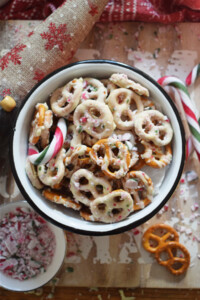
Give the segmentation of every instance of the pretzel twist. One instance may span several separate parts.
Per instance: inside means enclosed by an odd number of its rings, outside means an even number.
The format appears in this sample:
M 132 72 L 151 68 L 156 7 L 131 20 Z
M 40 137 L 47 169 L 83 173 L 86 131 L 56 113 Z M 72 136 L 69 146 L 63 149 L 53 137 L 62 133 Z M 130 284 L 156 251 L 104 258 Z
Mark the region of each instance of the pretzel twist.
M 79 210 L 81 209 L 81 205 L 72 200 L 71 199 L 69 196 L 64 195 L 61 193 L 53 191 L 50 189 L 47 189 L 43 190 L 42 194 L 44 197 L 52 202 L 59 204 L 61 204 L 68 208 L 71 208 L 75 210 Z
M 123 180 L 123 185 L 124 189 L 132 195 L 134 202 L 134 210 L 138 210 L 143 208 L 148 205 L 152 201 L 154 188 L 153 190 L 153 184 L 151 179 L 145 172 L 139 171 L 130 171 Z
M 81 97 L 81 102 L 83 102 L 86 100 L 95 100 L 104 103 L 107 96 L 107 90 L 106 88 L 100 80 L 92 78 L 84 78 L 83 85 L 83 91 Z
M 122 130 L 129 130 L 133 128 L 134 124 L 134 117 L 136 113 L 143 111 L 143 105 L 141 99 L 141 97 L 132 91 L 124 88 L 120 88 L 112 91 L 109 96 L 107 100 L 108 105 L 113 113 L 114 122 L 116 123 L 117 127 L 118 128 Z M 134 107 L 132 107 L 132 103 L 136 103 Z
M 100 166 L 103 173 L 107 175 L 109 177 L 114 179 L 118 179 L 124 176 L 128 172 L 130 164 L 130 155 L 127 147 L 122 143 L 121 142 L 111 138 L 107 139 L 103 139 L 99 141 L 93 146 L 91 151 L 90 154 L 91 158 L 96 164 Z
M 166 224 L 157 224 L 152 226 L 147 229 L 143 236 L 142 243 L 144 248 L 148 251 L 152 253 L 154 253 L 160 248 L 164 246 L 167 242 L 172 241 L 178 242 L 179 241 L 179 237 L 178 234 L 174 228 Z M 154 245 L 153 246 L 152 241 L 156 241 L 156 245 Z M 159 235 L 158 233 L 159 230 Z
M 29 159 L 27 158 L 26 162 L 26 166 L 25 167 L 26 173 L 31 183 L 35 188 L 39 189 L 39 190 L 43 188 L 44 186 L 40 180 L 39 180 L 35 165 L 31 163 Z
M 29 142 L 34 145 L 39 141 L 41 134 L 45 127 L 44 126 L 45 117 L 45 113 L 48 109 L 48 107 L 46 103 L 38 103 L 36 106 L 36 110 L 34 116 L 34 118 L 31 124 L 31 126 L 29 138 Z
M 172 274 L 176 275 L 180 275 L 182 274 L 186 271 L 190 264 L 190 255 L 187 249 L 181 244 L 177 242 L 173 241 L 174 242 L 170 242 L 166 243 L 157 249 L 155 253 L 155 257 L 159 264 L 165 266 Z M 167 253 L 169 258 L 167 260 L 163 260 L 161 259 L 161 255 L 163 252 Z M 177 252 L 181 253 L 179 257 Z
M 172 158 L 172 151 L 171 144 L 165 145 L 167 146 L 160 147 L 150 142 L 147 142 L 143 140 L 141 142 L 143 145 L 145 149 L 143 154 L 141 154 L 141 158 L 145 160 L 146 165 L 148 165 L 154 168 L 162 168 L 166 166 L 171 162 Z
M 106 104 L 91 100 L 87 100 L 81 104 L 77 107 L 74 113 L 74 123 L 78 132 L 86 131 L 88 134 L 95 138 L 99 139 L 109 137 L 112 133 L 115 127 L 113 120 L 113 117 L 111 112 Z
M 39 164 L 37 168 L 38 176 L 41 182 L 48 186 L 54 187 L 53 186 L 56 184 L 60 183 L 63 178 L 65 173 L 64 160 L 65 155 L 65 151 L 62 147 L 55 158 L 51 159 L 48 163 L 49 164 Z
M 78 201 L 86 205 L 86 206 L 90 206 L 94 199 L 98 198 L 98 197 L 106 195 L 111 192 L 112 188 L 110 183 L 106 179 L 102 178 L 95 177 L 92 172 L 89 171 L 85 169 L 80 169 L 74 173 L 73 174 L 70 181 L 70 187 L 76 201 Z
M 164 146 L 170 143 L 172 139 L 173 133 L 172 127 L 171 126 L 165 116 L 160 112 L 156 110 L 148 110 L 142 112 L 135 115 L 134 121 L 135 131 L 138 136 L 142 139 L 146 140 L 147 141 L 151 141 L 158 146 Z
M 90 207 L 91 209 L 92 215 L 94 216 L 95 220 L 97 220 L 101 222 L 108 223 L 118 222 L 126 218 L 133 210 L 133 201 L 130 195 L 130 194 L 123 190 L 116 190 L 114 191 L 113 191 L 109 194 L 105 196 L 97 198 L 92 202 Z
M 116 85 L 122 88 L 124 88 L 129 89 L 133 91 L 139 95 L 141 95 L 149 97 L 149 93 L 148 89 L 147 89 L 138 83 L 137 83 L 132 80 L 128 79 L 128 76 L 126 74 L 122 74 L 116 73 L 118 74 L 112 74 L 111 78 L 110 76 L 110 81 L 114 83 Z
M 79 133 L 76 129 L 75 125 L 71 124 L 70 124 L 67 131 L 67 135 L 64 143 L 64 147 L 69 150 L 66 152 L 66 156 L 69 156 L 72 152 L 77 146 L 81 146 L 82 144 L 82 138 L 81 133 Z
M 53 114 L 51 110 L 47 110 L 45 113 L 44 122 L 44 128 L 41 133 L 41 146 L 43 149 L 49 144 L 50 130 L 51 126 L 52 128 L 53 122 Z
M 118 140 L 127 146 L 128 149 L 131 157 L 130 164 L 130 168 L 134 166 L 137 162 L 139 158 L 138 152 L 137 149 L 135 142 L 135 138 L 132 132 L 131 131 L 127 131 L 125 132 L 121 130 L 115 130 L 112 135 L 111 137 Z
M 80 78 L 78 79 L 74 79 L 65 85 L 64 87 L 56 89 L 53 93 L 50 99 L 51 108 L 55 115 L 60 117 L 64 117 L 71 113 L 76 107 L 80 101 L 82 91 L 83 87 L 83 80 L 84 79 Z
M 92 149 L 84 145 L 80 145 L 74 149 L 69 149 L 64 160 L 65 162 L 65 176 L 69 178 L 70 178 L 73 173 L 81 168 L 85 168 L 87 169 L 94 170 L 94 164 L 92 164 L 91 159 L 89 154 L 91 150 Z

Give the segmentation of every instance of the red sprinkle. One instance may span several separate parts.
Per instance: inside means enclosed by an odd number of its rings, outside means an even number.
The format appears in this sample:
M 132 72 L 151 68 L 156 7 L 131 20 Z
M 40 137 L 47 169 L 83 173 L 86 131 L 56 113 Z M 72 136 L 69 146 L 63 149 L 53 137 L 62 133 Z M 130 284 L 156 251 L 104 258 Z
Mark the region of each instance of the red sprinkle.
M 87 117 L 82 117 L 80 120 L 81 123 L 86 123 L 87 121 Z
M 137 229 L 136 229 L 133 231 L 134 235 L 137 235 L 141 232 Z

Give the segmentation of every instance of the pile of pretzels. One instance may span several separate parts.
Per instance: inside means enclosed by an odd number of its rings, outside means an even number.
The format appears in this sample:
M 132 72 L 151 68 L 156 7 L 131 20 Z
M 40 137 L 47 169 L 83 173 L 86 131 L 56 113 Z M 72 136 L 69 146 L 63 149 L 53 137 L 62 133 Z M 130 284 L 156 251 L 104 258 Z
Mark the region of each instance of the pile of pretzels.
M 149 95 L 148 89 L 130 79 L 124 74 L 112 74 L 109 79 L 83 78 L 76 78 L 57 89 L 50 95 L 50 99 L 45 103 L 37 103 L 30 128 L 29 142 L 32 146 L 36 146 L 42 154 L 41 163 L 35 166 L 27 157 L 26 170 L 29 179 L 34 187 L 41 190 L 43 197 L 53 202 L 79 211 L 81 217 L 88 221 L 94 221 L 108 223 L 118 222 L 126 218 L 132 213 L 142 209 L 153 201 L 154 189 L 152 180 L 141 168 L 146 165 L 155 168 L 164 168 L 172 161 L 172 151 L 171 142 L 173 135 L 173 129 L 167 116 L 157 109 L 153 100 Z M 58 153 L 47 162 L 42 160 L 47 148 L 49 153 L 50 146 L 59 118 L 64 118 L 67 126 L 67 133 L 62 146 Z
M 190 255 L 188 251 L 185 246 L 179 243 L 179 236 L 174 228 L 166 224 L 157 224 L 148 228 L 145 232 L 142 239 L 143 247 L 149 252 L 155 254 L 155 257 L 159 264 L 167 268 L 172 274 L 176 275 L 180 275 L 184 273 L 188 268 L 190 264 Z

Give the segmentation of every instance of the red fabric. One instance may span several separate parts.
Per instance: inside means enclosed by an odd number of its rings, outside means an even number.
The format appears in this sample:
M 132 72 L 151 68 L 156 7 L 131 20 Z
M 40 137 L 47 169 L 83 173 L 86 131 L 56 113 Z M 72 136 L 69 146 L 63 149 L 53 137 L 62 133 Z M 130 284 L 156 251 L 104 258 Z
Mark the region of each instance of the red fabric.
M 200 22 L 200 0 L 127 0 L 109 0 L 107 5 L 100 19 L 101 22 L 116 21 L 131 21 L 154 22 L 169 23 L 189 21 L 192 22 Z M 40 20 L 44 19 L 48 16 L 59 6 L 65 1 L 63 0 L 11 0 L 0 9 L 0 20 L 11 19 L 19 19 Z M 95 8 L 92 7 L 92 0 L 90 0 L 93 14 L 95 14 Z M 73 0 L 65 0 L 69 2 Z

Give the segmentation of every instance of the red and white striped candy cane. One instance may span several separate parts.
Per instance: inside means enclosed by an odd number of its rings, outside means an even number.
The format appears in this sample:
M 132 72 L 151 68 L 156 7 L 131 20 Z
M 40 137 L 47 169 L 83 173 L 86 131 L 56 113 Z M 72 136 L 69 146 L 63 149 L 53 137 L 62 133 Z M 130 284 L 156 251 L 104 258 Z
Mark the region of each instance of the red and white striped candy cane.
M 195 81 L 200 74 L 200 64 L 197 64 L 192 70 L 187 77 L 185 81 L 187 86 L 192 86 L 190 85 L 194 84 Z
M 185 114 L 190 130 L 192 139 L 192 142 L 197 154 L 199 161 L 200 159 L 200 127 L 195 114 L 195 110 L 192 103 L 187 89 L 185 85 L 181 80 L 176 77 L 172 76 L 164 76 L 158 80 L 158 83 L 164 87 L 165 86 L 171 86 L 177 89 L 178 92 L 180 96 L 181 101 Z M 189 146 L 188 144 L 187 147 Z
M 54 157 L 55 157 L 62 147 L 66 136 L 67 131 L 67 127 L 66 122 L 64 118 L 60 118 L 58 121 L 56 130 L 53 138 L 51 142 L 43 151 L 39 152 L 36 147 L 30 144 L 29 143 L 28 156 L 30 162 L 36 165 L 42 164 L 46 164 L 49 161 Z

